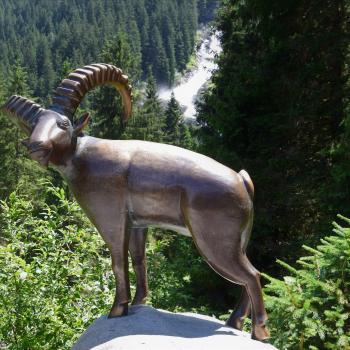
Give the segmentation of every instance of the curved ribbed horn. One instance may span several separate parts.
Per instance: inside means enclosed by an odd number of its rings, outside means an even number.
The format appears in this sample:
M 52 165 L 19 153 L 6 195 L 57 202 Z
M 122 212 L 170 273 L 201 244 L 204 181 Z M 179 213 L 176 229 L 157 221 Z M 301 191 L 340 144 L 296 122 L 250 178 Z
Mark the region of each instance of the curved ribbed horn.
M 122 97 L 124 109 L 123 121 L 126 121 L 131 114 L 132 106 L 132 100 L 131 87 L 128 82 L 128 77 L 118 68 L 112 65 L 106 64 L 91 64 L 75 70 L 68 75 L 67 79 L 63 80 L 54 93 L 52 106 L 48 108 L 69 117 L 72 121 L 75 112 L 86 93 L 98 86 L 106 84 L 110 84 L 116 87 Z
M 26 98 L 16 95 L 12 95 L 5 104 L 5 105 L 1 107 L 1 111 L 13 117 L 19 125 L 21 129 L 30 134 L 35 125 L 40 114 L 44 109 L 38 104 Z

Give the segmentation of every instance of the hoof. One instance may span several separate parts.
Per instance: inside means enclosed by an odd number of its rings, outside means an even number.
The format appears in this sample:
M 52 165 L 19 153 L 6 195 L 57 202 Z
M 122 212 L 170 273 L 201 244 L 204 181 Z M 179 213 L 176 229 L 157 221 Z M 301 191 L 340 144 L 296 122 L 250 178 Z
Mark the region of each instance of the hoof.
M 234 316 L 231 315 L 229 319 L 226 322 L 226 326 L 228 326 L 241 331 L 243 328 L 244 322 L 244 318 L 240 317 Z
M 128 303 L 124 303 L 126 304 L 118 304 L 112 307 L 112 308 L 108 316 L 108 318 L 112 318 L 124 316 L 128 315 Z
M 136 294 L 132 302 L 132 305 L 142 305 L 146 303 L 146 301 L 147 297 L 145 296 L 138 296 Z
M 252 337 L 252 339 L 260 341 L 264 341 L 268 339 L 270 337 L 270 333 L 266 325 L 262 325 L 258 326 L 253 326 Z

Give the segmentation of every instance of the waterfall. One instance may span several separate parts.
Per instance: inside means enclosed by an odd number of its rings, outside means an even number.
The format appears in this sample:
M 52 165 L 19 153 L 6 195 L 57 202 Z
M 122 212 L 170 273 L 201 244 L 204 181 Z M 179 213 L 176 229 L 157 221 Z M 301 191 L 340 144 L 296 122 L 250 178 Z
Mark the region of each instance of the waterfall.
M 170 100 L 171 93 L 174 92 L 175 97 L 183 108 L 184 110 L 184 116 L 187 121 L 193 121 L 195 118 L 195 102 L 200 89 L 206 84 L 211 77 L 212 73 L 217 67 L 216 63 L 214 61 L 215 56 L 220 53 L 221 49 L 220 42 L 216 34 L 210 33 L 208 29 L 202 31 L 203 38 L 199 48 L 196 54 L 197 61 L 196 68 L 183 76 L 180 81 L 179 84 L 170 88 L 159 87 L 159 95 L 160 99 L 166 101 Z

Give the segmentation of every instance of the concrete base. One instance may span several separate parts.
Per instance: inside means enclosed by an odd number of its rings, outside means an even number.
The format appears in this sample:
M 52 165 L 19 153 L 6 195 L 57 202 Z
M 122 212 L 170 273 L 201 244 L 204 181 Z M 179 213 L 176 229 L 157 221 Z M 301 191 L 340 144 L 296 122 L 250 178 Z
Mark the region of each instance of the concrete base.
M 270 350 L 277 349 L 270 345 L 252 340 L 250 334 L 225 327 L 223 322 L 211 317 L 189 313 L 177 314 L 155 309 L 149 306 L 134 306 L 129 308 L 129 315 L 124 317 L 109 319 L 105 316 L 96 319 L 81 337 L 73 348 L 73 350 L 86 350 L 90 349 L 99 350 L 157 350 L 212 350 Z

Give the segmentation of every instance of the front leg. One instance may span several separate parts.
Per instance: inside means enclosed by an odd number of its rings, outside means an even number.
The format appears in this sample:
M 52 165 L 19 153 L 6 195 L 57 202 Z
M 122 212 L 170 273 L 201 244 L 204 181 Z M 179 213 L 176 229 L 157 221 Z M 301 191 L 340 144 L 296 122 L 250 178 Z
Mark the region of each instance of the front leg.
M 116 285 L 116 292 L 113 305 L 108 317 L 109 318 L 128 315 L 128 304 L 131 300 L 130 286 L 128 270 L 128 257 L 129 235 L 129 231 L 127 228 L 127 218 L 125 217 L 120 223 L 114 235 L 108 237 L 109 241 L 106 241 L 110 251 L 112 260 L 112 269 L 115 277 Z
M 93 221 L 102 237 L 108 246 L 111 255 L 112 263 L 112 268 L 116 283 L 116 292 L 113 305 L 108 317 L 114 317 L 128 315 L 128 303 L 130 302 L 131 298 L 128 270 L 128 252 L 129 238 L 128 219 L 126 211 L 116 206 L 110 205 L 93 216 Z
M 116 283 L 116 293 L 114 302 L 108 317 L 114 317 L 127 315 L 128 311 L 128 304 L 131 300 L 128 270 L 128 251 L 130 231 L 129 218 L 127 203 L 128 194 L 124 188 L 125 180 L 122 176 L 114 179 L 109 177 L 105 178 L 102 177 L 90 178 L 89 182 L 77 183 L 73 192 L 80 205 L 99 232 L 109 249 L 112 260 L 112 268 Z
M 147 234 L 148 228 L 131 228 L 129 245 L 129 249 L 136 278 L 136 293 L 133 300 L 132 304 L 134 305 L 145 304 L 148 292 L 147 272 L 146 263 L 146 257 L 145 250 Z

